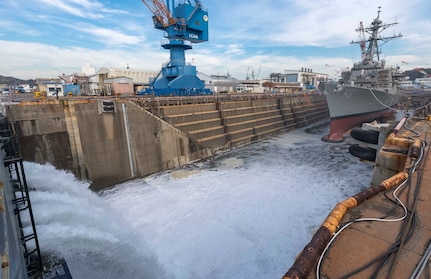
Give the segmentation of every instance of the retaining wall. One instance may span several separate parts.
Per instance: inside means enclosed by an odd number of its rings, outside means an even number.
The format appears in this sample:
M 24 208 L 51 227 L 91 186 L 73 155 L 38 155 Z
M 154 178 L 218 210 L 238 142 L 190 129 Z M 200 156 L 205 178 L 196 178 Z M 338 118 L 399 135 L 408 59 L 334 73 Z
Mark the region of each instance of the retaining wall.
M 180 106 L 164 105 L 157 103 L 150 105 L 152 111 L 176 127 L 188 133 L 190 137 L 203 145 L 213 149 L 231 148 L 240 145 L 247 144 L 272 135 L 281 131 L 305 126 L 314 122 L 329 119 L 329 113 L 325 97 L 320 95 L 286 95 L 272 97 L 268 96 L 260 97 L 252 96 L 248 98 L 214 100 L 211 104 L 184 104 Z
M 7 115 L 19 137 L 21 154 L 24 160 L 42 163 L 50 163 L 58 168 L 72 171 L 78 178 L 92 182 L 91 189 L 96 190 L 114 185 L 134 178 L 146 176 L 150 174 L 177 167 L 211 155 L 211 150 L 190 139 L 186 134 L 131 102 L 120 100 L 115 101 L 115 111 L 107 112 L 101 112 L 101 101 L 93 100 L 85 101 L 43 101 L 32 103 L 23 103 L 7 107 Z
M 91 189 L 96 190 L 135 178 L 174 168 L 212 155 L 214 151 L 250 143 L 272 135 L 286 129 L 291 129 L 304 126 L 314 122 L 330 119 L 325 98 L 319 95 L 305 95 L 228 100 L 216 98 L 201 100 L 197 103 L 191 99 L 186 104 L 164 102 L 139 98 L 132 101 L 124 99 L 108 100 L 104 99 L 74 100 L 54 100 L 34 102 L 23 102 L 7 107 L 7 114 L 20 140 L 23 160 L 41 163 L 50 163 L 58 168 L 72 171 L 78 178 L 92 182 Z

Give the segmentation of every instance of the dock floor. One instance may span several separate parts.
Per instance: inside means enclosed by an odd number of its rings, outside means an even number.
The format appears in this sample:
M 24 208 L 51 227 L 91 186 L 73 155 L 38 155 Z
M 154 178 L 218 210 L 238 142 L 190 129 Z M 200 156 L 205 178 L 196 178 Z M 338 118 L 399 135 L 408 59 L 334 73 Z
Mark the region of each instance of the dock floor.
M 418 164 L 415 171 L 403 186 L 391 188 L 372 197 L 347 212 L 343 219 L 342 224 L 353 222 L 340 232 L 340 229 L 324 254 L 318 266 L 320 273 L 309 274 L 308 278 L 336 279 L 347 278 L 430 278 L 431 270 L 428 259 L 430 255 L 426 253 L 431 241 L 431 158 L 428 154 L 431 136 L 431 122 L 424 120 L 416 120 L 410 119 L 406 124 L 415 131 L 420 133 L 420 139 L 426 144 L 423 154 L 423 158 Z M 400 137 L 416 137 L 415 133 L 403 128 L 398 133 Z M 375 221 L 352 221 L 363 218 L 375 218 Z M 397 202 L 395 196 L 405 205 L 406 210 Z

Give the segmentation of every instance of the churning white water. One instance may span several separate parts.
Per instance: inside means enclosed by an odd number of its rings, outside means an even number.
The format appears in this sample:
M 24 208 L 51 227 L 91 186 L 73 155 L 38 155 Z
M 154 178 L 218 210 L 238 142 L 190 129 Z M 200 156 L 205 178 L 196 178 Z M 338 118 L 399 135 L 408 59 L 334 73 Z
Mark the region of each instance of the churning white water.
M 25 169 L 29 186 L 33 188 L 31 197 L 40 245 L 43 252 L 50 252 L 65 257 L 74 278 L 269 278 L 280 278 L 292 264 L 294 259 L 309 241 L 313 234 L 336 203 L 358 192 L 369 185 L 372 169 L 347 153 L 348 143 L 333 144 L 322 142 L 320 138 L 327 130 L 327 126 L 307 130 L 303 129 L 294 131 L 245 147 L 221 153 L 213 158 L 191 164 L 182 168 L 131 181 L 96 194 L 88 190 L 89 184 L 79 182 L 69 173 L 56 170 L 51 166 L 26 163 Z

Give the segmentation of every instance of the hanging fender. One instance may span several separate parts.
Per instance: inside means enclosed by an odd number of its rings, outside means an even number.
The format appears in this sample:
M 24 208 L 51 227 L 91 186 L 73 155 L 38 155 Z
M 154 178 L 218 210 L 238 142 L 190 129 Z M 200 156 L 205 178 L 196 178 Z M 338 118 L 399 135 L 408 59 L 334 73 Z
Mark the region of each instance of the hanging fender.
M 369 148 L 361 146 L 358 144 L 354 144 L 349 147 L 349 153 L 352 155 L 361 159 L 374 162 L 376 158 L 377 151 L 374 149 Z
M 354 128 L 351 132 L 351 137 L 359 141 L 366 142 L 372 144 L 377 144 L 378 142 L 379 137 L 379 133 L 375 131 L 362 129 L 363 128 Z

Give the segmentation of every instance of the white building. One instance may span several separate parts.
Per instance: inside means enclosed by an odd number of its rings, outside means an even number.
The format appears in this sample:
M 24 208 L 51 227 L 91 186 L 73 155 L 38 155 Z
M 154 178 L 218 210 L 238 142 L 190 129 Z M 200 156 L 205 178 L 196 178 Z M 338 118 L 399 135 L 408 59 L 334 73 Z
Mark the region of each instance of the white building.
M 265 84 L 270 80 L 266 79 L 262 79 L 258 80 L 253 79 L 249 80 L 241 80 L 236 87 L 235 90 L 236 93 L 268 93 L 264 85 Z
M 128 68 L 124 69 L 112 68 L 102 68 L 97 71 L 97 75 L 104 75 L 105 77 L 106 78 L 125 77 L 131 78 L 134 82 L 134 84 L 144 85 L 148 85 L 151 78 L 157 77 L 158 72 L 156 71 L 142 70 L 136 70 Z
M 96 68 L 92 66 L 91 67 L 91 62 L 87 61 L 81 68 L 81 72 L 83 75 L 90 76 L 95 76 L 96 74 Z
M 268 89 L 269 90 L 275 93 L 282 93 L 297 92 L 305 90 L 310 90 L 314 91 L 318 86 L 320 82 L 329 80 L 327 74 L 316 73 L 311 70 L 313 69 L 302 68 L 299 71 L 295 70 L 285 70 L 285 73 L 271 73 L 269 82 L 265 84 Z
M 228 75 L 211 75 L 209 76 L 201 72 L 197 72 L 197 77 L 203 81 L 205 85 L 205 88 L 209 89 L 216 94 L 219 93 L 234 93 L 235 89 L 239 82 L 240 81 Z
M 104 80 L 111 78 L 126 77 L 132 79 L 135 87 L 135 92 L 143 90 L 143 88 L 149 85 L 151 79 L 156 77 L 158 73 L 157 71 L 143 70 L 136 70 L 128 68 L 124 69 L 112 68 L 103 68 L 105 67 L 99 69 L 96 73 L 100 88 L 104 88 L 104 83 L 103 85 Z
M 416 78 L 414 82 L 416 84 L 421 88 L 431 88 L 431 77 L 424 77 L 422 78 Z

